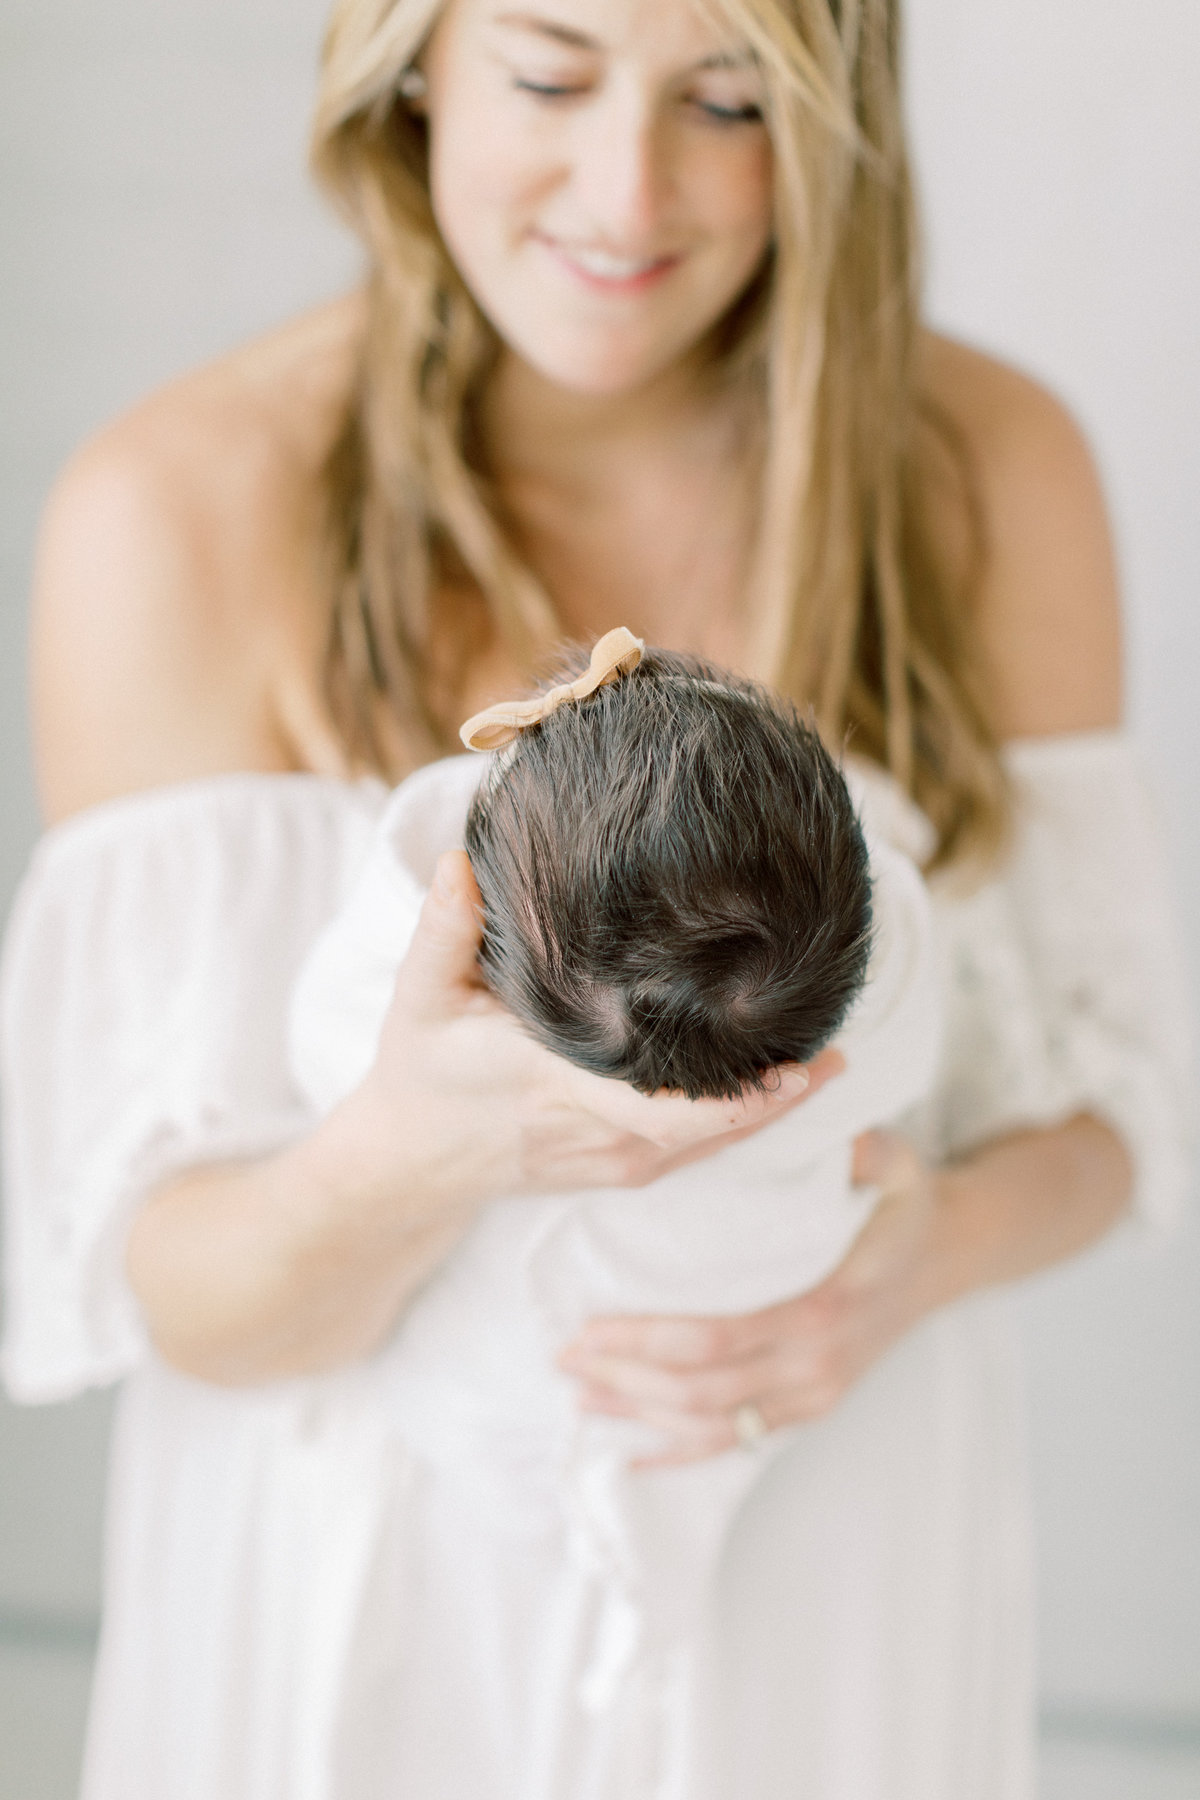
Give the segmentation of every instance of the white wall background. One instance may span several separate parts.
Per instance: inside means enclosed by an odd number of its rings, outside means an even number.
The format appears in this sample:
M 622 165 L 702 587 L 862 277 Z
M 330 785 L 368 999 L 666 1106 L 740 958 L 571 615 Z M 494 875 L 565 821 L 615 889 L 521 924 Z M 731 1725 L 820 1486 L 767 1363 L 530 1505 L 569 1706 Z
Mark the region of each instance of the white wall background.
M 909 0 L 912 114 L 930 226 L 932 311 L 938 323 L 1019 362 L 1064 394 L 1090 432 L 1108 482 L 1127 582 L 1132 703 L 1172 825 L 1195 965 L 1200 969 L 1200 503 L 1200 9 L 1194 0 L 1160 0 L 1152 10 L 1099 0 Z M 150 386 L 347 283 L 356 258 L 304 186 L 302 151 L 322 0 L 0 0 L 0 854 L 0 908 L 5 904 L 35 833 L 23 696 L 25 597 L 38 498 L 74 442 Z M 1042 1571 L 1047 1800 L 1196 1800 L 1200 1787 L 1200 1236 L 1194 1226 L 1164 1252 L 1136 1259 L 1116 1243 L 1031 1287 L 1026 1304 Z M 67 1800 L 72 1792 L 95 1606 L 104 1401 L 34 1413 L 0 1407 L 0 1800 Z
M 1200 10 L 1193 0 L 1163 0 L 1149 12 L 1108 0 L 910 0 L 910 100 L 931 239 L 931 300 L 934 319 L 1031 369 L 1066 397 L 1092 436 L 1108 486 L 1126 582 L 1131 714 L 1155 768 L 1174 839 L 1194 964 L 1200 968 L 1200 607 L 1200 305 Z M 1027 1307 L 1042 1566 L 1043 1689 L 1054 1760 L 1065 1768 L 1070 1737 L 1174 1751 L 1180 1791 L 1200 1796 L 1200 1237 L 1194 1222 L 1184 1238 L 1143 1263 L 1117 1243 L 1031 1287 Z M 1160 1792 L 1149 1765 L 1114 1788 L 1137 1799 Z M 1078 1792 L 1099 1793 L 1094 1771 Z

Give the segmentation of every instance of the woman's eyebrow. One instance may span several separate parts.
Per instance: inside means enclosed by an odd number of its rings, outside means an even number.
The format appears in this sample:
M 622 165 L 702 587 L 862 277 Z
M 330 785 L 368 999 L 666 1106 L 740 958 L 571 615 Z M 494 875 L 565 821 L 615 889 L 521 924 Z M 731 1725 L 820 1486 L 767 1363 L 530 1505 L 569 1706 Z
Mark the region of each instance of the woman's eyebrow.
M 598 40 L 575 28 L 548 17 L 535 14 L 506 12 L 495 15 L 493 23 L 537 34 L 573 48 L 594 51 L 601 49 L 602 45 Z
M 716 70 L 742 70 L 759 66 L 757 57 L 750 48 L 744 49 L 732 49 L 715 53 L 699 61 L 694 67 L 699 71 Z
M 494 16 L 494 24 L 535 34 L 574 49 L 595 52 L 605 48 L 600 40 L 574 27 L 545 15 L 530 13 L 505 11 Z M 749 48 L 719 51 L 701 59 L 693 66 L 696 71 L 719 69 L 742 69 L 757 62 Z

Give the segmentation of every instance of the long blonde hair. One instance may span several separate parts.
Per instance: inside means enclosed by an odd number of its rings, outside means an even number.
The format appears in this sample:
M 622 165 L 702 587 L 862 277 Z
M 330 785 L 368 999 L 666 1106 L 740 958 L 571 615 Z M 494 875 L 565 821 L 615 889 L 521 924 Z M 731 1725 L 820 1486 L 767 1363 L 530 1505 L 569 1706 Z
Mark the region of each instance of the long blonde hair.
M 980 547 L 967 458 L 950 425 L 918 391 L 915 365 L 920 314 L 917 233 L 899 95 L 898 0 L 706 0 L 709 8 L 748 40 L 762 69 L 775 163 L 775 236 L 768 263 L 714 335 L 714 357 L 760 396 L 766 449 L 746 671 L 814 707 L 825 736 L 885 765 L 935 822 L 939 863 L 996 850 L 1008 818 L 1006 793 L 973 640 L 970 568 L 940 552 L 927 501 L 933 469 L 955 482 Z M 313 142 L 313 168 L 367 246 L 370 262 L 367 321 L 357 387 L 326 473 L 335 591 L 327 667 L 328 700 L 347 743 L 379 768 L 393 759 L 381 720 L 404 718 L 409 736 L 430 756 L 448 748 L 430 658 L 433 594 L 445 582 L 479 591 L 492 629 L 522 664 L 538 662 L 562 633 L 549 595 L 514 547 L 480 442 L 479 402 L 500 348 L 494 331 L 467 291 L 437 231 L 428 194 L 426 128 L 399 96 L 399 80 L 430 32 L 444 0 L 338 0 L 327 35 Z

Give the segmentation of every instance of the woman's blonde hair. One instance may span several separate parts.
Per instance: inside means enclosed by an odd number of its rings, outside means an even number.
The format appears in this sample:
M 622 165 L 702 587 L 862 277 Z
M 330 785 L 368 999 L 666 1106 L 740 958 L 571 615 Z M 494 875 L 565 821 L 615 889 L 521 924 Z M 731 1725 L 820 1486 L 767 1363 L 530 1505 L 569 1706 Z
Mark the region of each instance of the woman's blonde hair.
M 813 707 L 825 737 L 887 767 L 936 824 L 941 863 L 997 848 L 1007 819 L 1006 794 L 975 651 L 969 595 L 981 545 L 964 449 L 917 385 L 919 286 L 914 206 L 898 92 L 898 0 L 706 0 L 707 8 L 748 40 L 762 69 L 775 163 L 775 234 L 767 264 L 713 335 L 713 359 L 759 396 L 765 437 L 753 631 L 742 666 L 749 673 Z M 381 769 L 397 761 L 386 721 L 401 718 L 423 754 L 447 749 L 450 726 L 431 654 L 434 587 L 481 593 L 491 628 L 524 665 L 541 661 L 562 633 L 549 595 L 515 548 L 481 443 L 478 406 L 500 346 L 440 240 L 429 198 L 425 125 L 399 94 L 399 81 L 431 30 L 444 0 L 338 0 L 326 40 L 313 146 L 314 169 L 369 249 L 367 328 L 353 401 L 327 470 L 336 587 L 327 668 L 329 703 L 349 746 Z M 950 561 L 932 527 L 930 492 L 956 484 L 976 551 Z

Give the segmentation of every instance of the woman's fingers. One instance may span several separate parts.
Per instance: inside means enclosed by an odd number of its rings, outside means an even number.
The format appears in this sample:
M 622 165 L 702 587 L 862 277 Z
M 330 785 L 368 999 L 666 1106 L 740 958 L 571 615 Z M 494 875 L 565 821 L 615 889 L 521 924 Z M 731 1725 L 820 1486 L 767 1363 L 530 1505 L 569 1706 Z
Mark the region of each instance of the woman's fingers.
M 579 1396 L 580 1409 L 586 1413 L 634 1420 L 663 1434 L 662 1449 L 639 1457 L 632 1466 L 642 1468 L 670 1466 L 719 1454 L 743 1443 L 737 1427 L 737 1408 L 751 1405 L 767 1432 L 819 1420 L 833 1410 L 843 1395 L 843 1385 L 813 1376 L 791 1375 L 766 1367 L 729 1387 L 729 1404 L 696 1410 L 672 1404 L 669 1398 L 633 1396 L 614 1387 L 585 1385 Z
M 737 1427 L 738 1408 L 751 1406 L 767 1432 L 824 1418 L 840 1401 L 850 1381 L 819 1359 L 768 1358 L 714 1375 L 710 1382 L 680 1390 L 668 1381 L 650 1378 L 647 1372 L 618 1367 L 608 1368 L 609 1386 L 590 1373 L 578 1397 L 583 1412 L 638 1421 L 663 1433 L 662 1452 L 642 1458 L 635 1466 L 662 1466 L 718 1453 L 742 1443 Z
M 679 1094 L 663 1093 L 647 1096 L 624 1084 L 573 1069 L 571 1087 L 577 1100 L 614 1125 L 684 1159 L 699 1146 L 699 1155 L 714 1137 L 731 1139 L 751 1133 L 816 1093 L 823 1084 L 844 1069 L 846 1062 L 839 1051 L 823 1050 L 809 1065 L 784 1065 L 771 1072 L 765 1091 L 752 1090 L 733 1099 L 692 1101 Z
M 464 989 L 479 990 L 477 958 L 482 931 L 480 894 L 466 852 L 455 850 L 444 853 L 438 860 L 434 881 L 422 907 L 414 935 L 397 975 L 396 996 L 411 1018 L 438 1019 L 460 1008 Z
M 773 1358 L 767 1353 L 739 1362 L 698 1369 L 677 1369 L 657 1363 L 609 1356 L 594 1356 L 576 1360 L 567 1352 L 558 1366 L 584 1380 L 584 1402 L 588 1396 L 608 1395 L 641 1410 L 641 1416 L 650 1418 L 649 1408 L 665 1408 L 677 1417 L 728 1416 L 739 1406 L 751 1402 L 775 1385 L 777 1374 Z
M 567 1351 L 584 1359 L 605 1356 L 656 1363 L 681 1370 L 701 1370 L 748 1358 L 775 1342 L 778 1334 L 777 1307 L 744 1315 L 712 1318 L 630 1316 L 592 1319 Z
M 716 1137 L 751 1129 L 787 1110 L 809 1091 L 812 1082 L 808 1070 L 798 1065 L 779 1070 L 778 1079 L 766 1094 L 753 1093 L 729 1100 L 690 1100 L 679 1094 L 664 1093 L 646 1096 L 627 1084 L 578 1071 L 579 1081 L 571 1083 L 580 1102 L 613 1126 L 669 1152 L 681 1150 Z
M 856 1185 L 875 1186 L 884 1191 L 918 1180 L 923 1166 L 918 1153 L 912 1143 L 900 1133 L 884 1129 L 876 1129 L 858 1136 L 853 1146 L 852 1179 Z

